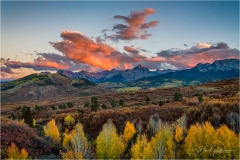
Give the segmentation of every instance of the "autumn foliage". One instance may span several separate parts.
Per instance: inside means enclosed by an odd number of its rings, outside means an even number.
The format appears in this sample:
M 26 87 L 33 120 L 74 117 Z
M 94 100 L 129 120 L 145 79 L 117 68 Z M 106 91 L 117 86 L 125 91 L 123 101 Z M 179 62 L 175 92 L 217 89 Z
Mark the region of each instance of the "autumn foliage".
M 9 157 L 8 159 L 10 160 L 15 159 L 24 159 L 24 160 L 28 158 L 28 152 L 24 149 L 23 149 L 20 151 L 13 142 L 12 144 L 11 142 L 11 146 L 8 147 L 7 152 L 7 153 Z
M 58 128 L 54 119 L 52 119 L 52 120 L 48 122 L 46 126 L 44 126 L 44 129 L 45 135 L 51 137 L 53 141 L 53 143 L 59 143 L 60 141 L 60 134 Z

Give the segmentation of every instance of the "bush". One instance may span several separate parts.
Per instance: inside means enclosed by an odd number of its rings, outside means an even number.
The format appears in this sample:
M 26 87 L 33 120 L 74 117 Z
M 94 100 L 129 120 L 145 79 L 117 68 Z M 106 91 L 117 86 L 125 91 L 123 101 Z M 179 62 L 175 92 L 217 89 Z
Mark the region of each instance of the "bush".
M 182 100 L 182 94 L 178 92 L 175 92 L 174 97 L 174 101 L 178 101 Z
M 78 112 L 84 114 L 84 110 L 80 109 L 78 109 Z
M 72 108 L 73 107 L 73 103 L 71 102 L 67 102 L 67 104 L 68 108 Z
M 102 104 L 102 108 L 104 109 L 108 109 L 107 108 L 106 104 Z
M 45 140 L 41 137 L 37 135 L 33 128 L 31 128 L 25 124 L 20 124 L 19 122 L 10 120 L 12 121 L 5 122 L 1 121 L 1 147 L 5 147 L 3 146 L 5 145 L 9 146 L 11 143 L 15 143 L 20 149 L 25 148 L 29 155 L 36 158 L 40 156 L 41 155 L 45 155 L 50 153 L 51 151 L 50 144 Z M 7 155 L 2 155 L 1 159 L 2 158 L 7 158 Z
M 41 107 L 37 105 L 35 105 L 35 110 L 40 111 L 41 111 Z
M 122 105 L 120 106 L 124 105 L 124 103 L 123 99 L 120 99 L 119 101 L 119 105 Z
M 57 107 L 53 105 L 51 105 L 52 110 L 57 110 Z
M 118 105 L 115 101 L 111 101 L 110 103 L 112 107 L 113 108 L 119 107 L 118 106 Z
M 149 103 L 150 99 L 147 95 L 145 102 L 146 101 L 147 106 Z
M 88 102 L 87 101 L 84 105 L 84 107 L 90 107 L 90 103 Z
M 67 105 L 65 104 L 60 104 L 59 103 L 58 108 L 62 109 L 66 109 L 67 107 Z
M 164 101 L 160 100 L 158 104 L 160 105 L 158 106 L 162 106 L 166 103 Z
M 203 102 L 203 96 L 201 94 L 198 96 L 198 100 L 200 103 Z

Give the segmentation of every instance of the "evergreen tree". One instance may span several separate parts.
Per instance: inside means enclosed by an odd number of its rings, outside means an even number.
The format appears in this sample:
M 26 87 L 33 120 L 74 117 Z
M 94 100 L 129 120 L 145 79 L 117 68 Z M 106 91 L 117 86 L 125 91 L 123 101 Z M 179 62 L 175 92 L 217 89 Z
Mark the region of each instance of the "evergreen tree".
M 122 105 L 120 106 L 124 105 L 124 103 L 123 99 L 120 99 L 119 101 L 119 105 Z
M 91 107 L 92 111 L 95 111 L 96 112 L 99 106 L 98 100 L 96 96 L 93 96 L 91 99 L 92 105 L 91 103 Z
M 198 100 L 200 103 L 203 102 L 203 96 L 201 94 L 198 96 Z
M 182 94 L 178 92 L 175 92 L 174 97 L 174 101 L 180 101 L 182 98 Z
M 30 107 L 27 107 L 27 109 L 25 113 L 23 113 L 24 122 L 30 126 L 31 127 L 33 127 L 33 120 L 32 113 Z
M 150 99 L 147 95 L 145 102 L 146 101 L 147 106 L 149 103 Z

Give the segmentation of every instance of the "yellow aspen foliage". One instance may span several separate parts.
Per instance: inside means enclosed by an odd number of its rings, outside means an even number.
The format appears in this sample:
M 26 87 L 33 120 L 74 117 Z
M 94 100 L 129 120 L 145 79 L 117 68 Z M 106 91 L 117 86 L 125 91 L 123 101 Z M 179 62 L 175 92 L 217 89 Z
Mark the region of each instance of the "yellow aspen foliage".
M 18 123 L 23 124 L 25 123 L 25 120 L 23 119 Z
M 216 140 L 214 144 L 215 148 L 214 149 L 214 158 L 223 159 L 238 159 L 240 158 L 239 155 L 239 137 L 231 130 L 225 125 L 221 125 L 219 129 L 216 132 L 216 136 L 215 134 Z
M 73 117 L 70 115 L 69 115 L 65 117 L 64 120 L 64 124 L 68 126 L 71 125 L 73 125 L 75 121 Z
M 150 141 L 153 152 L 153 158 L 156 159 L 170 158 L 170 159 L 174 158 L 174 148 L 173 135 L 171 127 L 167 125 L 163 125 L 161 128 L 154 137 Z
M 98 159 L 119 159 L 121 154 L 123 153 L 125 149 L 125 145 L 122 139 L 118 136 L 116 128 L 110 119 L 109 121 L 105 124 L 104 125 L 102 130 L 96 140 L 96 155 Z
M 132 147 L 131 150 L 131 155 L 132 155 L 131 159 L 151 159 L 152 157 L 151 158 L 152 153 L 152 149 L 150 145 L 147 140 L 145 133 L 144 135 L 138 135 L 136 142 Z
M 174 138 L 176 141 L 178 143 L 183 140 L 184 136 L 183 138 L 183 131 L 182 127 L 178 126 L 177 125 L 176 132 Z
M 186 158 L 191 158 L 189 159 L 196 158 L 213 158 L 214 156 L 213 151 L 215 146 L 214 145 L 215 140 L 216 142 L 215 130 L 212 125 L 208 122 L 206 122 L 202 125 L 204 126 L 200 126 L 198 123 L 195 125 L 191 125 L 187 136 L 185 140 L 185 147 Z
M 61 157 L 62 155 L 63 160 L 68 160 L 77 159 L 75 160 L 79 159 L 83 159 L 82 153 L 80 152 L 69 150 L 65 153 L 63 152 L 61 152 Z
M 58 130 L 58 128 L 54 119 L 52 119 L 52 120 L 48 122 L 46 126 L 44 126 L 44 131 L 45 135 L 51 137 L 53 139 L 53 143 L 57 143 L 60 142 L 60 134 Z
M 7 152 L 7 153 L 9 157 L 8 159 L 10 160 L 15 159 L 26 159 L 28 158 L 28 154 L 26 150 L 24 149 L 21 150 L 21 153 L 14 143 L 11 143 L 11 146 L 8 147 Z
M 127 121 L 124 131 L 123 137 L 125 141 L 126 142 L 127 142 L 133 137 L 136 132 L 135 127 L 134 129 L 134 124 Z
M 83 157 L 87 157 L 88 151 L 89 151 L 89 147 L 87 139 L 84 133 L 83 127 L 82 124 L 78 123 L 75 127 L 75 128 L 71 133 L 67 134 L 65 132 L 64 137 L 62 144 L 63 147 L 67 149 L 71 149 L 82 154 Z
M 71 144 L 73 148 L 73 150 L 76 150 L 77 152 L 81 152 L 84 157 L 87 156 L 88 151 L 89 147 L 87 139 L 84 133 L 83 127 L 81 123 L 77 123 L 79 124 L 76 124 L 75 129 L 71 132 L 70 136 L 71 134 L 70 140 L 71 138 Z
M 62 136 L 64 136 L 62 144 L 63 148 L 70 149 L 71 145 L 71 136 L 73 135 L 64 133 L 64 135 Z
M 36 119 L 33 119 L 33 126 L 36 126 Z

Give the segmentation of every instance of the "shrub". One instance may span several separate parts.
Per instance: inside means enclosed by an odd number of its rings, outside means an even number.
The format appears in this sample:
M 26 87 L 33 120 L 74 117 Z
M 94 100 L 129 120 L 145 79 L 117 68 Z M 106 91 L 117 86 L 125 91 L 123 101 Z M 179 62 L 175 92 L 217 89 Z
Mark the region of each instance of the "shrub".
M 35 105 L 35 110 L 40 111 L 41 111 L 41 107 L 37 105 Z
M 198 96 L 198 100 L 200 103 L 204 101 L 202 100 L 204 100 L 202 95 L 201 94 Z
M 57 107 L 53 105 L 51 105 L 52 110 L 57 110 Z
M 149 103 L 150 99 L 147 95 L 145 102 L 146 101 L 147 106 Z
M 84 105 L 84 107 L 90 107 L 90 103 L 88 102 L 87 101 Z
M 124 105 L 124 103 L 123 99 L 120 99 L 119 101 L 119 105 L 122 105 L 120 106 Z
M 174 101 L 178 101 L 182 100 L 182 94 L 178 92 L 175 92 L 174 97 Z
M 102 108 L 105 109 L 107 109 L 107 105 L 106 104 L 102 104 Z
M 33 157 L 38 157 L 41 155 L 45 155 L 50 153 L 51 151 L 50 144 L 45 140 L 41 137 L 37 135 L 34 129 L 29 127 L 28 125 L 19 123 L 19 122 L 10 120 L 12 121 L 5 122 L 1 121 L 1 147 L 5 147 L 3 146 L 5 145 L 9 146 L 12 143 L 16 144 L 17 147 L 21 149 L 25 148 L 29 155 Z M 7 156 L 6 155 L 2 155 L 2 158 L 7 158 Z
M 84 114 L 84 110 L 82 109 L 78 109 L 78 112 Z
M 158 104 L 160 105 L 158 106 L 162 106 L 166 103 L 164 101 L 160 100 Z
M 117 108 L 118 106 L 118 105 L 115 101 L 111 101 L 110 103 L 112 107 L 113 108 Z
M 65 117 L 64 120 L 64 124 L 68 126 L 73 125 L 75 121 L 73 117 L 70 115 L 69 115 Z
M 72 108 L 73 107 L 73 103 L 71 102 L 67 102 L 67 106 L 68 108 Z

